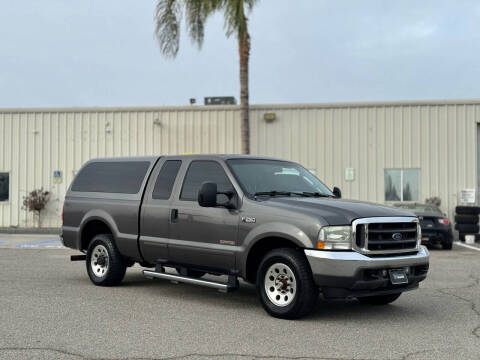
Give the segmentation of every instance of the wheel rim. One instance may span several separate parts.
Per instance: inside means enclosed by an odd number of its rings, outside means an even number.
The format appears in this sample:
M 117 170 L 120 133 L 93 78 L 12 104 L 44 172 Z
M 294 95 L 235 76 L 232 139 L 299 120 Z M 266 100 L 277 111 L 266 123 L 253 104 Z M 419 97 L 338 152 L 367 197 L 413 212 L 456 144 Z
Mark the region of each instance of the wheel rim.
M 290 304 L 295 298 L 297 290 L 296 279 L 294 274 L 290 267 L 282 263 L 275 263 L 269 267 L 266 273 L 264 282 L 265 286 L 265 291 L 269 299 L 274 305 L 282 307 Z
M 101 245 L 96 245 L 92 252 L 91 259 L 91 267 L 93 274 L 97 277 L 101 277 L 105 276 L 108 270 L 109 266 L 109 257 L 108 252 L 105 246 Z

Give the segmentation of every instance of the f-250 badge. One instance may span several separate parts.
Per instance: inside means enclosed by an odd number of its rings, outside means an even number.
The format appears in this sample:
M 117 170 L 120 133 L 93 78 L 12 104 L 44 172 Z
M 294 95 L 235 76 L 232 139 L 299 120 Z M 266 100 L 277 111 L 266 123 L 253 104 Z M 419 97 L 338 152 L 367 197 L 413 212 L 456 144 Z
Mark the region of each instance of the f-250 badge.
M 256 218 L 254 217 L 242 217 L 242 221 L 246 223 L 256 223 Z

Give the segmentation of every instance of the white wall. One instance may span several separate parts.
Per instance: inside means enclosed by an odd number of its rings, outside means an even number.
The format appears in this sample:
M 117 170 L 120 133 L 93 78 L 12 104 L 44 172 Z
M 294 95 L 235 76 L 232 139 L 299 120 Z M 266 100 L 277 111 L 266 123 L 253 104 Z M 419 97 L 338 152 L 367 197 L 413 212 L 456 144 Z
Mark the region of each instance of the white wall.
M 384 168 L 419 168 L 421 182 L 420 199 L 438 195 L 442 200 L 443 210 L 451 216 L 462 188 L 475 188 L 477 179 L 476 138 L 480 101 L 289 105 L 253 106 L 251 112 L 251 153 L 296 160 L 312 170 L 330 186 L 336 185 L 342 189 L 344 197 L 384 203 Z M 44 227 L 59 227 L 63 198 L 75 172 L 90 158 L 99 157 L 194 153 L 238 153 L 240 149 L 238 107 L 190 107 L 156 108 L 11 109 L 0 109 L 0 172 L 10 172 L 10 201 L 0 203 L 0 227 L 10 226 L 27 227 L 35 226 L 32 214 L 22 210 L 22 200 L 27 192 L 42 186 L 53 193 L 42 222 Z M 355 181 L 346 181 L 344 175 L 346 167 L 355 168 Z M 267 123 L 263 118 L 265 112 L 274 112 L 277 120 Z M 62 170 L 62 183 L 54 183 L 53 170 Z M 161 125 L 154 124 L 157 118 Z
M 128 156 L 158 154 L 195 153 L 238 153 L 240 149 L 240 140 L 234 134 L 239 134 L 238 115 L 235 108 L 210 110 L 202 108 L 154 109 L 85 109 L 7 110 L 0 111 L 0 172 L 10 172 L 10 201 L 0 203 L 0 226 L 32 227 L 37 225 L 33 215 L 22 209 L 23 197 L 31 190 L 42 187 L 52 192 L 51 199 L 43 216 L 42 226 L 47 227 L 59 227 L 63 200 L 67 189 L 75 173 L 88 159 L 98 157 Z M 54 184 L 53 173 L 56 169 L 62 171 L 63 176 L 62 183 Z M 156 119 L 160 121 L 160 125 L 153 124 Z
M 420 170 L 420 202 L 431 196 L 439 196 L 442 200 L 442 209 L 451 217 L 459 200 L 460 189 L 475 188 L 477 175 L 477 122 L 480 116 L 480 102 L 448 102 L 369 104 L 322 105 L 303 106 L 259 107 L 252 110 L 252 149 L 255 153 L 292 159 L 316 171 L 317 175 L 331 187 L 338 185 L 346 198 L 384 203 L 384 170 L 391 168 L 416 168 Z M 355 181 L 345 181 L 345 168 L 355 168 Z M 271 123 L 264 122 L 263 117 L 264 112 L 275 112 L 277 119 Z

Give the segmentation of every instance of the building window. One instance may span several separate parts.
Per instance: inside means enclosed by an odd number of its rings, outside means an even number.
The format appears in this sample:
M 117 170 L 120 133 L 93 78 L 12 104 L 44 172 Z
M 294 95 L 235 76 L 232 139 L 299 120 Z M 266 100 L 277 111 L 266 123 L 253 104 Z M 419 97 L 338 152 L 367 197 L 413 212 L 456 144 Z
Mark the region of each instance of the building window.
M 0 171 L 0 201 L 8 201 L 9 199 L 9 173 L 1 173 Z
M 419 192 L 420 186 L 420 169 L 385 169 L 385 201 L 418 201 L 420 196 Z

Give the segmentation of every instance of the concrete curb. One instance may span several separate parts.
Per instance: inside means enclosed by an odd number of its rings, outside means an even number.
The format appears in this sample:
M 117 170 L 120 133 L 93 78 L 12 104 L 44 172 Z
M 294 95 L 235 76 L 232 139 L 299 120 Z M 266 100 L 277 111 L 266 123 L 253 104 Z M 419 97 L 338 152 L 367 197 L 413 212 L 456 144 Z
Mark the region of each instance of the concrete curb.
M 53 234 L 58 235 L 62 232 L 60 228 L 17 228 L 9 227 L 7 228 L 0 228 L 0 234 Z

